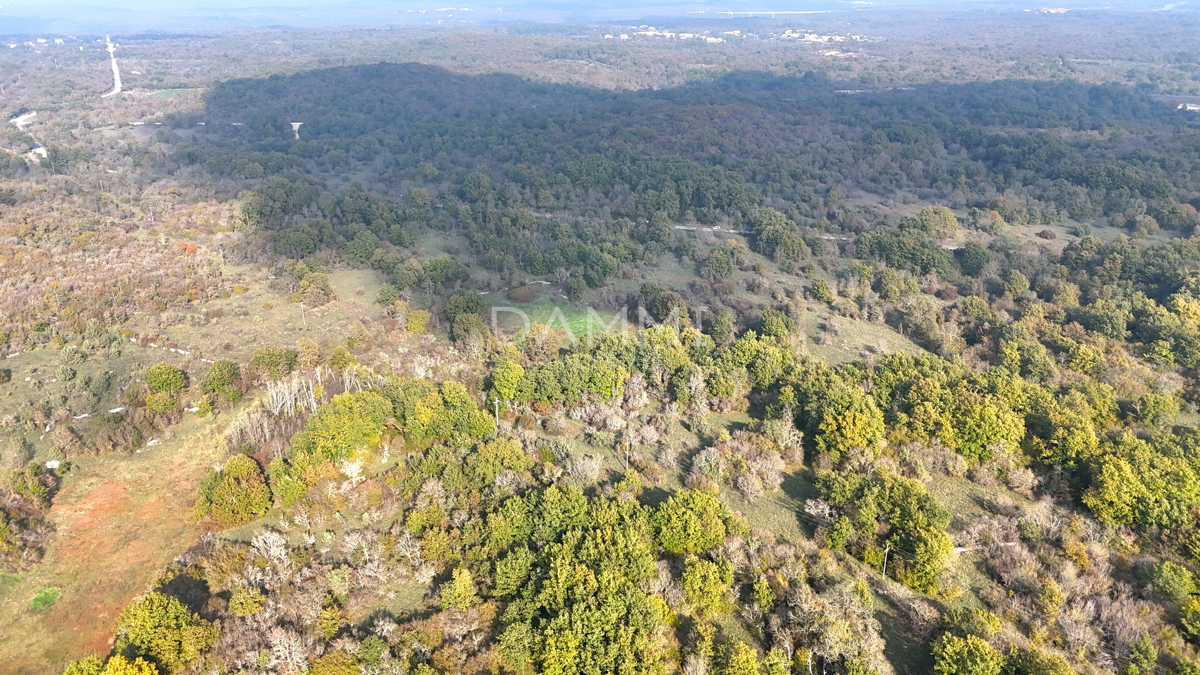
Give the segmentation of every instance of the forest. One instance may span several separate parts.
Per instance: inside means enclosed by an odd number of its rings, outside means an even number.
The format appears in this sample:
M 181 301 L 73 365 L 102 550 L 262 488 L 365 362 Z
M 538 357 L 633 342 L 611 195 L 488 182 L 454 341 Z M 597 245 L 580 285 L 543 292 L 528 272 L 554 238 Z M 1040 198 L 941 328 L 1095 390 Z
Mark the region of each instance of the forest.
M 1184 79 L 1129 77 L 1134 70 L 992 72 L 931 42 L 943 29 L 912 22 L 916 37 L 867 40 L 853 65 L 831 67 L 810 44 L 782 43 L 764 24 L 742 23 L 762 36 L 728 48 L 721 71 L 638 86 L 613 85 L 725 47 L 562 37 L 556 28 L 510 32 L 498 67 L 475 60 L 486 31 L 413 38 L 366 35 L 363 58 L 294 69 L 251 40 L 196 91 L 131 92 L 110 111 L 82 98 L 56 108 L 38 90 L 13 96 L 53 121 L 8 131 L 0 177 L 0 462 L 0 670 L 71 675 L 556 673 L 730 675 L 1015 675 L 1200 674 L 1200 115 L 1174 102 Z M 1086 16 L 1066 44 L 1106 55 Z M 1167 40 L 1153 58 L 1185 75 L 1189 56 Z M 593 76 L 556 76 L 563 59 L 604 64 Z M 30 87 L 92 78 L 85 59 L 77 76 L 57 67 Z M 1012 21 L 1014 55 L 1044 29 Z M 888 65 L 905 48 L 919 60 L 945 76 Z M 138 58 L 165 69 L 167 47 L 154 43 Z M 187 37 L 178 54 L 208 55 L 209 42 Z M 965 13 L 978 37 L 998 20 Z M 389 49 L 420 58 L 366 61 Z M 1160 19 L 1139 17 L 1128 25 L 1152 31 Z

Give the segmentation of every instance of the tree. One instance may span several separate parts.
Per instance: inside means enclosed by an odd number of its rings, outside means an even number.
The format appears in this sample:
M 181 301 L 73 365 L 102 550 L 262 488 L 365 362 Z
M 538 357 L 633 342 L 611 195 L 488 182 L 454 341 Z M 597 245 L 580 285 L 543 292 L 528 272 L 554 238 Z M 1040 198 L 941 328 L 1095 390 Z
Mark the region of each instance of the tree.
M 359 671 L 357 658 L 342 650 L 336 650 L 325 655 L 313 662 L 309 670 L 309 675 L 358 675 Z
M 209 394 L 214 394 L 231 403 L 236 403 L 241 400 L 242 392 L 235 385 L 241 381 L 241 370 L 237 363 L 226 360 L 217 360 L 209 369 L 202 379 L 200 384 L 202 392 Z
M 759 675 L 760 665 L 758 653 L 739 639 L 731 647 L 724 667 L 719 671 L 721 675 Z
M 951 237 L 956 234 L 959 227 L 959 223 L 955 215 L 949 208 L 938 206 L 930 206 L 922 209 L 914 216 L 903 221 L 900 227 L 904 230 L 915 231 L 935 239 L 943 239 Z
M 439 588 L 438 596 L 439 604 L 444 608 L 462 611 L 480 601 L 471 572 L 462 566 L 454 570 L 451 578 Z
M 1006 294 L 1015 299 L 1030 288 L 1030 283 L 1027 277 L 1018 270 L 1014 268 L 1009 270 L 1004 278 L 1003 284 Z
M 732 583 L 733 575 L 732 565 L 726 561 L 715 562 L 701 559 L 690 554 L 685 561 L 685 567 L 682 578 L 682 585 L 685 597 L 700 617 L 707 617 L 719 612 L 726 602 L 726 595 Z
M 939 578 L 954 550 L 953 542 L 947 533 L 940 529 L 929 528 L 918 531 L 907 544 L 911 546 L 912 558 L 903 565 L 896 565 L 898 579 L 913 589 L 928 593 L 934 592 L 937 588 Z
M 115 653 L 131 660 L 144 656 L 155 663 L 167 674 L 182 670 L 205 650 L 214 645 L 219 635 L 218 629 L 209 622 L 192 613 L 178 600 L 159 592 L 152 592 L 127 606 L 118 620 Z
M 524 368 L 513 359 L 505 359 L 497 365 L 492 374 L 492 384 L 495 395 L 504 403 L 515 399 L 520 382 L 525 372 Z
M 145 381 L 152 391 L 159 392 L 173 393 L 182 390 L 186 385 L 185 374 L 177 367 L 168 363 L 160 363 L 146 370 Z
M 990 260 L 990 256 L 986 248 L 981 244 L 973 241 L 968 243 L 956 251 L 956 255 L 958 260 L 960 268 L 965 275 L 976 277 L 980 275 Z
M 377 393 L 369 391 L 344 393 L 336 396 L 328 403 L 322 406 L 309 418 L 303 431 L 293 439 L 293 450 L 297 458 L 297 463 L 306 465 L 322 461 L 328 461 L 337 464 L 379 444 L 385 422 L 393 413 L 391 402 Z
M 320 364 L 321 358 L 320 348 L 316 342 L 308 338 L 299 338 L 296 343 L 295 350 L 297 355 L 296 362 L 296 366 L 303 370 L 314 368 Z
M 252 458 L 240 454 L 230 457 L 221 471 L 212 473 L 201 482 L 194 512 L 200 518 L 210 514 L 223 529 L 244 524 L 264 515 L 272 505 L 272 495 L 262 471 L 257 462 Z
M 938 675 L 1000 675 L 1005 662 L 1004 657 L 983 639 L 970 634 L 964 638 L 945 633 L 934 643 L 933 650 L 935 660 L 934 671 Z
M 729 516 L 725 507 L 715 495 L 701 490 L 681 490 L 670 497 L 659 507 L 654 516 L 654 523 L 658 532 L 658 540 L 666 550 L 676 554 L 698 554 L 709 550 L 722 543 L 726 536 L 726 526 Z
M 1125 675 L 1138 675 L 1153 672 L 1158 660 L 1159 652 L 1157 647 L 1149 635 L 1143 634 L 1141 638 L 1131 646 L 1128 667 L 1125 671 Z
M 1200 641 L 1200 596 L 1192 596 L 1181 606 L 1180 615 L 1180 622 L 1183 628 L 1183 632 L 1194 641 Z
M 128 659 L 124 656 L 120 654 L 115 654 L 108 661 L 100 675 L 158 675 L 159 671 L 153 663 L 148 662 L 141 658 Z
M 230 613 L 242 617 L 254 615 L 264 607 L 265 595 L 258 589 L 239 585 L 233 589 L 228 606 Z
M 1186 568 L 1172 561 L 1166 560 L 1155 566 L 1151 574 L 1151 579 L 1155 592 L 1166 599 L 1176 602 L 1183 602 L 1198 590 L 1192 572 Z

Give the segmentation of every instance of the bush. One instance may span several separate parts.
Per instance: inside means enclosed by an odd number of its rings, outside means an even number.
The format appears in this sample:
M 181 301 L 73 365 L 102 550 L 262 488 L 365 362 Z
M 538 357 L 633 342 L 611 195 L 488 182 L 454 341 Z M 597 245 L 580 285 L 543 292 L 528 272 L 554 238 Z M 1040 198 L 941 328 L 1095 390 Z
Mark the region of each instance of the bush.
M 330 367 L 337 371 L 342 371 L 356 364 L 357 360 L 355 358 L 346 347 L 338 346 L 331 354 L 329 360 Z
M 239 586 L 233 589 L 229 602 L 228 608 L 231 613 L 237 616 L 244 617 L 255 614 L 263 608 L 266 596 L 258 589 Z
M 145 381 L 153 392 L 166 392 L 171 393 L 182 390 L 186 384 L 184 373 L 177 367 L 168 363 L 160 363 L 146 370 Z
M 1164 598 L 1176 602 L 1181 602 L 1185 600 L 1197 590 L 1194 577 L 1191 571 L 1184 567 L 1171 561 L 1165 561 L 1154 567 L 1151 575 L 1151 579 L 1155 592 Z
M 316 342 L 308 338 L 300 338 L 296 344 L 296 366 L 305 370 L 313 368 L 319 365 L 321 360 L 320 348 Z
M 934 643 L 933 650 L 935 659 L 934 672 L 938 675 L 999 675 L 1005 663 L 1004 657 L 984 640 L 973 635 L 962 638 L 946 633 Z
M 359 671 L 357 660 L 345 651 L 338 650 L 329 653 L 314 661 L 309 671 L 309 675 L 358 675 Z
M 73 367 L 66 365 L 62 365 L 57 368 L 56 373 L 57 379 L 63 382 L 68 382 L 74 380 L 77 375 L 76 371 Z
M 244 455 L 233 455 L 221 471 L 211 473 L 201 483 L 195 507 L 195 514 L 199 519 L 209 515 L 223 528 L 235 527 L 244 524 L 264 515 L 272 504 L 271 491 L 260 468 L 255 460 Z
M 295 370 L 298 358 L 298 351 L 289 349 L 274 347 L 264 347 L 255 351 L 250 363 L 251 370 L 257 375 L 264 374 L 274 381 Z
M 53 604 L 61 596 L 61 589 L 54 587 L 47 587 L 40 590 L 30 601 L 30 607 L 35 610 L 39 611 L 45 609 Z
M 1180 620 L 1184 633 L 1194 641 L 1200 641 L 1200 597 L 1196 596 L 1192 596 L 1181 606 Z
M 200 384 L 202 392 L 209 394 L 214 394 L 231 403 L 236 403 L 241 400 L 242 391 L 235 384 L 241 382 L 241 372 L 238 364 L 228 360 L 221 360 L 214 363 L 202 379 Z
M 540 286 L 536 284 L 529 284 L 514 288 L 508 291 L 507 298 L 514 303 L 523 304 L 527 304 L 535 302 L 540 298 L 541 292 Z
M 408 313 L 406 328 L 408 332 L 417 333 L 425 333 L 430 319 L 430 313 L 424 310 L 415 310 Z
M 391 306 L 400 299 L 398 290 L 392 284 L 383 284 L 380 289 L 377 298 L 377 303 L 385 307 Z
M 151 393 L 145 400 L 145 405 L 148 410 L 157 414 L 168 412 L 177 408 L 177 401 L 166 391 Z

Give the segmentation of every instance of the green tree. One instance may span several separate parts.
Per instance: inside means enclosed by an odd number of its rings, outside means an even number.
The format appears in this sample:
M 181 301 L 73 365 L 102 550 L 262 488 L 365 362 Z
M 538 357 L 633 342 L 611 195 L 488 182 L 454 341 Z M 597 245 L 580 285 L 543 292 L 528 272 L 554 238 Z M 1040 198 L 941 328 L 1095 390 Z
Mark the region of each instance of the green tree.
M 758 652 L 739 639 L 731 647 L 724 667 L 720 669 L 720 675 L 760 675 L 760 662 Z
M 1194 576 L 1190 570 L 1172 561 L 1167 560 L 1156 565 L 1151 574 L 1151 579 L 1155 592 L 1166 599 L 1177 602 L 1181 602 L 1197 592 L 1197 588 Z
M 912 217 L 901 222 L 901 229 L 915 231 L 935 239 L 944 239 L 954 236 L 958 231 L 959 223 L 955 215 L 949 208 L 938 206 L 930 206 L 922 209 Z
M 451 578 L 439 588 L 438 595 L 439 604 L 444 608 L 459 610 L 464 610 L 480 601 L 471 572 L 467 568 L 459 567 L 454 570 Z
M 145 656 L 168 674 L 180 671 L 215 643 L 219 635 L 218 629 L 209 622 L 192 613 L 178 600 L 159 592 L 152 592 L 128 605 L 118 620 L 115 653 L 131 660 Z
M 518 387 L 525 373 L 524 369 L 519 363 L 512 359 L 503 359 L 495 368 L 492 373 L 492 386 L 494 394 L 503 404 L 516 399 Z
M 263 608 L 266 597 L 258 588 L 239 586 L 233 588 L 228 606 L 229 611 L 234 615 L 244 617 L 255 614 Z
M 732 583 L 733 575 L 733 566 L 726 561 L 715 562 L 701 559 L 690 554 L 685 561 L 685 567 L 681 581 L 685 598 L 699 617 L 707 617 L 720 612 L 725 603 L 726 595 Z
M 272 505 L 272 495 L 262 471 L 255 459 L 239 454 L 230 457 L 221 471 L 212 473 L 201 482 L 195 508 L 196 517 L 211 516 L 223 529 L 244 524 L 264 515 Z
M 933 650 L 935 660 L 934 671 L 938 675 L 1000 675 L 1006 659 L 1001 654 L 984 640 L 973 635 L 969 635 L 964 638 L 945 633 L 934 643 Z
M 120 654 L 115 654 L 106 663 L 101 675 L 158 675 L 160 670 L 154 664 L 139 657 L 130 659 Z
M 328 403 L 320 407 L 308 420 L 303 431 L 293 439 L 293 450 L 297 458 L 296 464 L 307 466 L 324 461 L 339 463 L 350 458 L 357 453 L 376 447 L 380 442 L 385 422 L 393 413 L 392 402 L 377 393 L 369 391 L 344 393 L 336 396 Z
M 1003 280 L 1003 284 L 1006 294 L 1014 298 L 1019 296 L 1030 288 L 1030 283 L 1027 277 L 1022 273 L 1014 268 L 1008 271 Z
M 241 371 L 237 363 L 226 360 L 217 360 L 209 369 L 202 379 L 200 384 L 202 392 L 216 395 L 230 403 L 238 403 L 241 399 L 242 391 L 235 385 L 241 381 Z
M 1180 622 L 1183 628 L 1183 632 L 1194 641 L 1200 641 L 1200 596 L 1192 596 L 1182 604 L 1180 611 Z
M 160 363 L 146 370 L 145 381 L 152 391 L 172 393 L 182 390 L 186 385 L 185 374 L 177 367 L 168 363 Z
M 697 554 L 705 552 L 719 545 L 725 540 L 729 515 L 725 507 L 716 496 L 708 492 L 697 490 L 681 490 L 670 497 L 655 511 L 654 520 L 659 542 L 667 551 L 677 554 Z
M 990 260 L 990 256 L 986 248 L 981 244 L 977 242 L 969 242 L 955 252 L 960 268 L 965 275 L 976 277 L 980 275 Z
M 1125 675 L 1138 675 L 1145 673 L 1153 672 L 1158 660 L 1159 650 L 1149 635 L 1143 635 L 1139 640 L 1131 646 L 1129 664 L 1125 671 Z

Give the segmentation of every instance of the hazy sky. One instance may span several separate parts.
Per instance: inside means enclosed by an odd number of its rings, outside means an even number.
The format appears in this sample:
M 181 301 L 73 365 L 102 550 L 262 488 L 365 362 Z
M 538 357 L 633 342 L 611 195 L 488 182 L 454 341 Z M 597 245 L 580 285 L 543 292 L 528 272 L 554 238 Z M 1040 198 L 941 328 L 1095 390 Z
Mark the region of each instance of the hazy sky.
M 199 30 L 276 25 L 307 27 L 327 25 L 375 25 L 425 23 L 483 23 L 499 21 L 631 20 L 668 16 L 730 16 L 726 12 L 873 11 L 909 5 L 936 5 L 968 7 L 1003 6 L 1012 8 L 1053 6 L 1130 8 L 1157 9 L 1163 4 L 1134 0 L 1082 3 L 1078 0 L 861 0 L 726 0 L 719 2 L 660 0 L 600 0 L 581 2 L 554 0 L 492 0 L 482 3 L 471 0 L 347 0 L 112 0 L 101 2 L 86 0 L 0 0 L 0 35 L 37 33 L 178 30 Z M 1178 9 L 1200 9 L 1200 1 L 1173 3 Z

